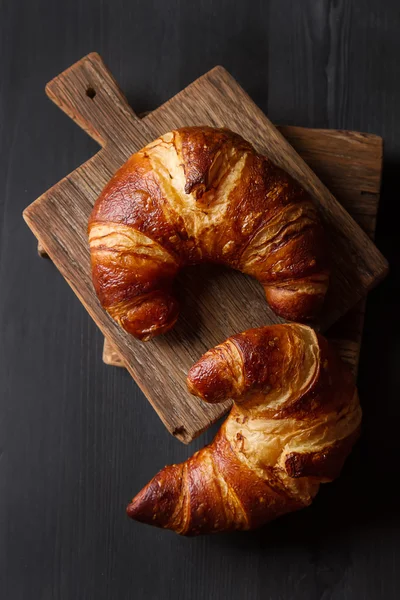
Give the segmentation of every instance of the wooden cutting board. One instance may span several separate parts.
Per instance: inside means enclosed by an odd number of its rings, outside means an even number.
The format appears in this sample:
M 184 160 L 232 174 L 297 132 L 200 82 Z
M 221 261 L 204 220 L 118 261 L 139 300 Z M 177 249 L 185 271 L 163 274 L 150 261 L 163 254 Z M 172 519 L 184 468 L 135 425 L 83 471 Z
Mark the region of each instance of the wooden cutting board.
M 312 194 L 319 206 L 330 239 L 333 264 L 333 275 L 321 325 L 326 329 L 358 302 L 387 273 L 386 261 L 366 235 L 231 76 L 221 67 L 217 67 L 196 81 L 172 99 L 142 120 L 135 115 L 113 78 L 97 54 L 90 54 L 50 82 L 46 88 L 49 97 L 103 146 L 97 154 L 53 187 L 25 210 L 24 218 L 49 255 L 103 332 L 123 358 L 127 367 L 156 410 L 171 433 L 185 442 L 189 442 L 222 415 L 228 405 L 213 406 L 205 404 L 187 394 L 185 380 L 188 369 L 202 353 L 235 332 L 264 324 L 282 322 L 268 308 L 260 284 L 241 274 L 212 266 L 189 269 L 179 277 L 177 286 L 182 304 L 180 319 L 173 331 L 150 342 L 141 343 L 123 331 L 100 307 L 92 287 L 86 229 L 89 215 L 94 202 L 108 180 L 130 155 L 164 132 L 183 125 L 207 124 L 214 126 L 228 126 L 248 139 L 259 152 L 269 155 L 274 162 L 290 173 Z
M 280 132 L 321 180 L 330 190 L 370 238 L 374 238 L 379 201 L 383 158 L 383 139 L 375 135 L 349 131 L 326 130 L 287 126 L 277 126 Z M 353 309 L 341 317 L 325 334 L 336 347 L 343 360 L 348 363 L 355 375 L 357 375 L 365 312 L 365 300 L 361 300 Z M 124 360 L 109 340 L 104 338 L 103 361 L 110 366 L 125 367 Z

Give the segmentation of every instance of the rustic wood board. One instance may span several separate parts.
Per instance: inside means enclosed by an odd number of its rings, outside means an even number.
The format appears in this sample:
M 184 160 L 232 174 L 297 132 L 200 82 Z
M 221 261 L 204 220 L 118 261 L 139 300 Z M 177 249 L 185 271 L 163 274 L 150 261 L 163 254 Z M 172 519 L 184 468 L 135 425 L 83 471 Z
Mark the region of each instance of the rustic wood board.
M 379 203 L 383 156 L 383 140 L 379 136 L 349 131 L 326 130 L 287 126 L 278 127 L 278 129 L 321 180 L 330 190 L 367 234 L 373 240 L 376 226 L 376 219 Z M 365 300 L 363 300 L 335 323 L 325 334 L 334 343 L 343 360 L 349 364 L 356 377 L 357 373 L 363 329 L 365 309 Z M 103 361 L 110 366 L 125 367 L 124 360 L 109 340 L 105 337 L 103 351 Z
M 182 308 L 178 324 L 170 333 L 145 344 L 138 342 L 122 330 L 100 307 L 92 287 L 86 229 L 88 217 L 95 200 L 108 180 L 130 155 L 165 131 L 184 125 L 207 124 L 215 126 L 227 126 L 243 135 L 261 152 L 269 155 L 276 163 L 294 176 L 314 197 L 319 204 L 332 246 L 333 275 L 321 328 L 326 329 L 360 300 L 387 273 L 386 261 L 372 243 L 283 137 L 234 80 L 222 67 L 216 67 L 142 120 L 135 115 L 113 78 L 97 54 L 90 54 L 49 83 L 46 90 L 51 99 L 103 146 L 96 155 L 57 184 L 24 211 L 24 217 L 43 247 L 83 303 L 102 331 L 123 358 L 130 372 L 146 395 L 171 433 L 184 442 L 189 442 L 223 414 L 227 406 L 209 406 L 190 396 L 186 390 L 185 379 L 190 365 L 206 350 L 233 333 L 247 328 L 281 321 L 268 309 L 261 287 L 254 281 L 238 273 L 210 266 L 189 269 L 179 277 L 177 289 L 180 293 Z

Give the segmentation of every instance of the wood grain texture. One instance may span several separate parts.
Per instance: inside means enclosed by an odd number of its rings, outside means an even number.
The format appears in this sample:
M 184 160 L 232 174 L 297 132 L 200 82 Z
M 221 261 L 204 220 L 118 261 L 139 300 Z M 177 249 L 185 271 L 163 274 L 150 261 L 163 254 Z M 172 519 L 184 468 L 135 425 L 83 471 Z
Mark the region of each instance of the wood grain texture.
M 400 328 L 399 312 L 400 261 L 396 212 L 400 156 L 399 0 L 200 0 L 196 3 L 180 0 L 71 0 L 67 2 L 16 0 L 0 2 L 0 559 L 0 597 L 5 600 L 245 600 L 398 600 L 400 585 L 400 512 L 397 489 L 398 455 Z M 388 278 L 369 294 L 358 380 L 363 412 L 363 433 L 337 482 L 324 486 L 314 506 L 253 533 L 185 540 L 166 532 L 135 524 L 125 517 L 125 505 L 162 466 L 182 461 L 213 438 L 215 426 L 187 447 L 171 436 L 126 370 L 106 367 L 101 358 L 103 335 L 51 262 L 38 260 L 33 236 L 20 216 L 27 204 L 98 151 L 95 143 L 44 96 L 44 86 L 55 74 L 95 48 L 102 54 L 137 113 L 158 106 L 215 64 L 224 64 L 274 123 L 364 131 L 384 137 L 383 181 L 375 241 L 391 264 Z
M 381 182 L 383 154 L 383 140 L 378 136 L 346 131 L 309 129 L 298 127 L 282 126 L 277 128 L 315 173 L 362 228 L 373 239 L 375 230 Z M 365 301 L 363 300 L 329 329 L 327 335 L 335 345 L 343 359 L 350 365 L 355 375 L 357 374 L 361 345 L 365 308 Z M 110 366 L 125 367 L 123 359 L 109 340 L 105 337 L 103 351 L 103 361 Z
M 120 354 L 128 369 L 171 433 L 186 443 L 201 433 L 227 410 L 229 404 L 209 406 L 191 397 L 186 389 L 186 375 L 192 363 L 208 349 L 236 332 L 249 328 L 282 321 L 267 307 L 262 288 L 254 280 L 215 266 L 204 266 L 186 269 L 178 278 L 182 306 L 178 325 L 166 335 L 145 344 L 139 342 L 120 328 L 100 307 L 92 287 L 87 238 L 87 220 L 94 201 L 112 174 L 134 152 L 164 132 L 183 125 L 206 124 L 213 126 L 227 126 L 243 135 L 258 151 L 271 157 L 276 164 L 290 173 L 307 189 L 319 204 L 331 245 L 332 277 L 320 325 L 325 330 L 358 301 L 387 273 L 386 261 L 368 238 L 289 144 L 228 73 L 221 67 L 217 67 L 190 85 L 172 99 L 142 119 L 135 115 L 99 55 L 92 53 L 73 65 L 46 86 L 48 96 L 103 147 L 100 152 L 52 188 L 24 211 L 24 218 L 43 246 L 103 332 Z

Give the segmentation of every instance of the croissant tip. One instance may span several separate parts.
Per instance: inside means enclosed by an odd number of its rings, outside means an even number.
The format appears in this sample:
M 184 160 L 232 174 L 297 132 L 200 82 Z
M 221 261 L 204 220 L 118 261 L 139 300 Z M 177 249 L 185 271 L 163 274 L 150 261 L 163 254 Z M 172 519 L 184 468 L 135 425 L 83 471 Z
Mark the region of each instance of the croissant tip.
M 136 521 L 147 523 L 151 524 L 152 520 L 151 518 L 149 519 L 148 511 L 144 505 L 140 498 L 141 494 L 138 494 L 139 498 L 135 497 L 126 507 L 126 513 L 128 517 Z
M 126 512 L 127 516 L 133 519 L 135 519 L 137 515 L 137 503 L 134 502 L 134 498 L 127 506 L 126 508 Z
M 126 515 L 133 520 L 143 524 L 150 525 L 161 528 L 169 528 L 169 517 L 175 506 L 175 502 L 173 502 L 171 506 L 160 506 L 160 499 L 155 497 L 149 497 L 147 493 L 149 488 L 144 488 L 126 507 Z
M 191 394 L 200 398 L 204 401 L 212 404 L 221 402 L 229 398 L 232 392 L 232 382 L 230 378 L 226 376 L 227 372 L 224 359 L 212 350 L 203 355 L 189 370 L 187 378 L 187 386 L 188 390 Z M 216 364 L 221 362 L 221 367 L 217 369 Z
M 169 528 L 170 519 L 174 512 L 179 499 L 182 486 L 182 479 L 183 463 L 164 467 L 132 500 L 126 508 L 127 515 L 134 520 L 155 526 Z
M 154 492 L 156 475 L 136 496 L 135 495 L 127 506 L 126 511 L 127 515 L 134 520 L 148 522 L 150 515 L 150 520 L 153 515 L 154 503 Z

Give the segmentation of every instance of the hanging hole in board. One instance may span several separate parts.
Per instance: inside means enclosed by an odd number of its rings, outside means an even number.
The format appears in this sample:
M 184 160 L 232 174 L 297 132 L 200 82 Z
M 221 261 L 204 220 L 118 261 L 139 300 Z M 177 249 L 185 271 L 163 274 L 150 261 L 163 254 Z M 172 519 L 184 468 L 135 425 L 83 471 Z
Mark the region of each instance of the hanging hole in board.
M 96 92 L 93 87 L 89 86 L 86 90 L 86 94 L 89 98 L 93 100 L 96 95 Z

